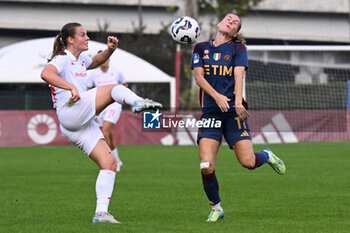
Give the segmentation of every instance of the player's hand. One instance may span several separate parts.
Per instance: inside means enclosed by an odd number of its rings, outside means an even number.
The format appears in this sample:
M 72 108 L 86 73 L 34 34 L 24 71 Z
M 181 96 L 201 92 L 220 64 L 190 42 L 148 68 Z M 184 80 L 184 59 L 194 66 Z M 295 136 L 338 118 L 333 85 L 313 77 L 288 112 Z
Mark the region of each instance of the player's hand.
M 112 36 L 108 36 L 107 41 L 107 45 L 108 49 L 109 49 L 113 51 L 118 48 L 118 44 L 119 42 L 117 38 L 117 37 Z
M 75 87 L 72 87 L 70 90 L 72 95 L 70 99 L 70 101 L 74 102 L 78 102 L 76 101 L 80 100 L 80 96 L 79 93 Z
M 221 110 L 223 112 L 227 112 L 230 108 L 229 104 L 227 103 L 232 100 L 230 99 L 229 99 L 225 96 L 221 94 L 219 94 L 214 98 L 217 104 Z
M 247 120 L 250 115 L 249 113 L 242 104 L 238 105 L 235 105 L 235 110 L 239 119 L 242 121 L 243 121 Z

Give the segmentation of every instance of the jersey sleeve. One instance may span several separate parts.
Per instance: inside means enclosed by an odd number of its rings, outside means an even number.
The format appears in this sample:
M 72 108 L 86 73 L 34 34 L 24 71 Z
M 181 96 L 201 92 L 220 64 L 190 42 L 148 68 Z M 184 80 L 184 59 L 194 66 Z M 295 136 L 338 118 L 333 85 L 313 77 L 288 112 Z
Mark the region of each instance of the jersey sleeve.
M 246 67 L 247 70 L 248 68 L 248 58 L 246 46 L 243 44 L 236 44 L 236 54 L 235 59 L 234 66 L 242 66 Z
M 48 64 L 54 65 L 58 71 L 58 74 L 62 74 L 61 73 L 64 69 L 66 65 L 67 61 L 67 56 L 65 55 L 58 55 L 54 57 Z
M 200 43 L 196 45 L 193 51 L 192 63 L 191 64 L 191 69 L 193 69 L 197 67 L 203 67 L 203 53 L 202 44 Z

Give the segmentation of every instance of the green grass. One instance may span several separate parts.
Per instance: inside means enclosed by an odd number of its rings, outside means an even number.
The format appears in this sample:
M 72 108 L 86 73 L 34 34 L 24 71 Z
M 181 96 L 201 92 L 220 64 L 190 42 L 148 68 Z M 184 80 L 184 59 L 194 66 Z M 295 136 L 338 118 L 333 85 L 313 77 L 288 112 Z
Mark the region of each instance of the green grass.
M 178 232 L 238 232 L 246 233 L 275 232 L 282 233 L 311 232 L 350 232 L 350 209 L 349 205 L 350 195 L 350 142 L 335 143 L 306 143 L 270 145 L 271 149 L 284 160 L 288 172 L 283 176 L 278 175 L 267 165 L 252 171 L 242 168 L 238 163 L 233 153 L 225 146 L 220 147 L 216 172 L 219 181 L 222 205 L 225 210 L 225 219 L 217 223 L 205 223 L 210 208 L 202 187 L 197 147 L 131 146 L 119 146 L 119 152 L 125 165 L 117 177 L 110 212 L 123 224 L 119 225 L 95 224 L 91 223 L 95 208 L 95 183 L 98 170 L 96 165 L 86 156 L 75 147 L 0 148 L 0 232 L 8 233 L 75 232 L 167 232 L 171 233 Z M 256 146 L 254 150 L 261 150 L 264 146 Z

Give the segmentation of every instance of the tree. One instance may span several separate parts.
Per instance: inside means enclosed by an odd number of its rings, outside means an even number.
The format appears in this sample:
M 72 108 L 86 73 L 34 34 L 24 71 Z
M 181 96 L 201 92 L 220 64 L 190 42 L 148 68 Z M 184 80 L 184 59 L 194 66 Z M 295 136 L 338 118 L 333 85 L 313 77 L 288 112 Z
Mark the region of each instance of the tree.
M 263 0 L 198 0 L 201 9 L 208 12 L 215 12 L 215 13 L 218 18 L 218 19 L 222 19 L 227 13 L 232 12 L 239 15 L 240 16 L 246 16 L 251 8 L 255 6 Z

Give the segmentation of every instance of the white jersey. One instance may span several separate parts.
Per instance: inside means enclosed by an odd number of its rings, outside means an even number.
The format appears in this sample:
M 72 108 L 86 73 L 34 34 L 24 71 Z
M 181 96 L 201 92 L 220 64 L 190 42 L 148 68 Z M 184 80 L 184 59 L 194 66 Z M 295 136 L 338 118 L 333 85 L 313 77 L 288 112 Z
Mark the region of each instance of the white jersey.
M 117 69 L 113 67 L 109 67 L 109 69 L 105 72 L 102 71 L 100 67 L 96 69 L 89 75 L 88 81 L 88 85 L 87 83 L 88 88 L 97 87 L 112 84 L 124 84 L 125 82 L 125 77 L 122 72 Z
M 65 50 L 66 55 L 57 55 L 48 63 L 53 65 L 57 68 L 59 76 L 76 87 L 79 93 L 81 93 L 87 90 L 87 85 L 88 79 L 86 69 L 92 64 L 92 59 L 86 55 L 81 54 L 77 60 L 75 57 L 69 50 Z M 68 100 L 71 96 L 70 90 L 63 89 L 49 85 L 52 93 L 52 98 L 54 105 L 54 109 L 55 107 L 58 112 L 62 107 Z

